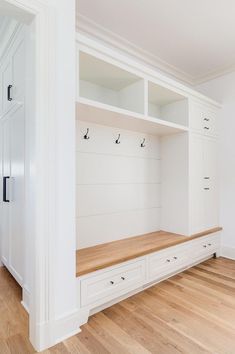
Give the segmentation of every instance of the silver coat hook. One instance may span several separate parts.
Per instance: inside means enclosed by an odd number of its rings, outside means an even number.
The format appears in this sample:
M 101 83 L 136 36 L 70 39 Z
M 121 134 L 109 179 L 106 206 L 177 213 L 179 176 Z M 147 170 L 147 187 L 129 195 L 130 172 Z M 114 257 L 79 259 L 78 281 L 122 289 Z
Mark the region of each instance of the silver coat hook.
M 143 148 L 147 145 L 145 145 L 145 140 L 147 139 L 144 138 L 141 144 L 142 149 Z
M 121 143 L 120 140 L 120 134 L 118 134 L 118 138 L 115 140 L 115 144 L 120 144 Z
M 88 134 L 89 134 L 89 129 L 88 127 L 85 135 L 84 134 L 84 139 L 87 140 L 91 139 L 90 138 Z

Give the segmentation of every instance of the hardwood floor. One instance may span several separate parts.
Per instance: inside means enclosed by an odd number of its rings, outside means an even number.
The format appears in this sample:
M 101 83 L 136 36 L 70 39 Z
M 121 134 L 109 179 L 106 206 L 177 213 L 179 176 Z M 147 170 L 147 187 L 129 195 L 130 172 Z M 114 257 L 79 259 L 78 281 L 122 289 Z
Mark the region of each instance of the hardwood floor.
M 82 327 L 81 333 L 44 352 L 44 354 L 71 353 L 85 354 L 92 353 L 107 354 L 105 353 L 120 354 L 131 353 L 135 354 L 156 353 L 172 354 L 176 353 L 195 354 L 208 353 L 235 354 L 235 261 L 220 258 L 209 260 L 124 301 L 109 308 L 91 317 L 88 323 Z M 16 353 L 25 354 L 34 352 L 27 338 L 27 316 L 20 304 L 20 289 L 5 269 L 1 269 L 0 274 L 0 354 Z

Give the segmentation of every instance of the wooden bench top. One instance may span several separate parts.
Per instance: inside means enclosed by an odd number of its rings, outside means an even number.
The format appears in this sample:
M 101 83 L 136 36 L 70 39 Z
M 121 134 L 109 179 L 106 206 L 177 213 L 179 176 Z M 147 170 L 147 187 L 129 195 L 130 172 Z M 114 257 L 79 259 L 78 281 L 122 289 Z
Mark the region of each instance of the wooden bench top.
M 204 232 L 193 235 L 189 237 L 178 234 L 171 233 L 163 231 L 159 231 L 138 236 L 132 237 L 95 246 L 78 250 L 76 252 L 76 277 L 105 268 L 117 264 L 148 254 L 185 242 L 189 241 L 198 237 L 202 237 L 215 232 L 221 231 L 222 227 L 216 227 L 218 228 L 211 229 Z

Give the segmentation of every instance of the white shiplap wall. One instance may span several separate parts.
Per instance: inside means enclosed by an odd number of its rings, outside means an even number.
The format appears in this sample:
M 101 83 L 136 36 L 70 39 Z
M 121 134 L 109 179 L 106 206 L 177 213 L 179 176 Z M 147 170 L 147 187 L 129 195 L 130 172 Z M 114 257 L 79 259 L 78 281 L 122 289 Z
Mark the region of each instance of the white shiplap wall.
M 155 136 L 147 135 L 89 123 L 77 121 L 77 237 L 77 249 L 145 233 L 160 230 L 160 184 L 161 180 L 160 175 L 160 140 Z M 86 132 L 89 127 L 90 140 L 82 139 Z M 140 148 L 142 139 L 146 138 L 146 148 Z M 115 144 L 116 137 L 121 133 L 120 144 Z

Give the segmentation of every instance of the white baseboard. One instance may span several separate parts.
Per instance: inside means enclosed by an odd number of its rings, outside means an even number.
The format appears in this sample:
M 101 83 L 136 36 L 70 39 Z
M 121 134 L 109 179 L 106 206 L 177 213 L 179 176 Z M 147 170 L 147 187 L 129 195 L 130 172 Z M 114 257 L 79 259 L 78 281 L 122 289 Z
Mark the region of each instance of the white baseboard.
M 22 291 L 22 299 L 21 303 L 25 310 L 29 313 L 30 296 L 30 295 L 29 291 L 25 288 L 23 288 Z
M 39 324 L 36 329 L 36 332 L 31 339 L 31 341 L 34 345 L 35 349 L 40 352 L 53 346 L 65 340 L 70 337 L 75 335 L 81 332 L 80 326 L 87 322 L 88 320 L 89 311 L 85 310 L 79 310 L 72 313 L 64 316 L 51 322 Z M 37 341 L 33 340 L 37 338 Z
M 235 248 L 226 246 L 221 246 L 221 256 L 227 258 L 234 260 L 235 260 Z

